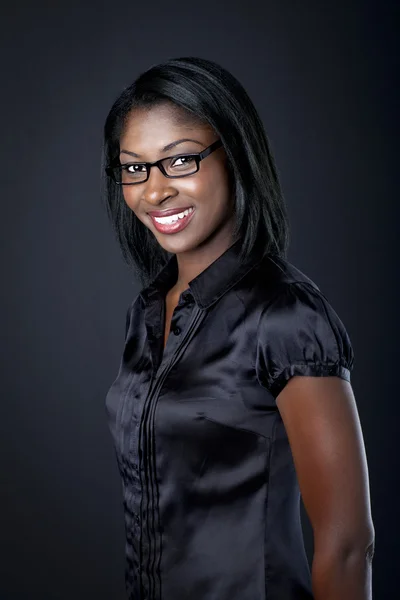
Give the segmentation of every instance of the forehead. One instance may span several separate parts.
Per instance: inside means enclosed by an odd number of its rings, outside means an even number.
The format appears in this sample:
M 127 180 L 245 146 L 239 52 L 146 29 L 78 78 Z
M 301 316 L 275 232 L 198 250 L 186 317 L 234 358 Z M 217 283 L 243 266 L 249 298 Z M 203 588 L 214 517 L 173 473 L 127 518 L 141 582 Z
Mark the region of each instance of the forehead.
M 174 108 L 167 105 L 160 105 L 155 107 L 145 108 L 134 108 L 128 116 L 120 138 L 120 146 L 134 145 L 139 152 L 141 148 L 145 153 L 146 149 L 155 149 L 164 146 L 178 138 L 187 137 L 194 137 L 195 139 L 207 141 L 213 129 L 206 123 L 196 121 L 187 113 L 178 107 Z

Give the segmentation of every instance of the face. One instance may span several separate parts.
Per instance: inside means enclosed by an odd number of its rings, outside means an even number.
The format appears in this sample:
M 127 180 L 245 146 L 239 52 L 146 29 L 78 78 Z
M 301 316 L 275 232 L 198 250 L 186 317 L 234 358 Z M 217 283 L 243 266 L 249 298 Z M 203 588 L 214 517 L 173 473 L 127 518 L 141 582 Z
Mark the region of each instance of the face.
M 160 244 L 166 251 L 176 254 L 192 251 L 206 244 L 212 243 L 214 247 L 219 244 L 231 245 L 234 222 L 234 207 L 228 173 L 226 166 L 227 158 L 223 147 L 219 147 L 199 163 L 199 171 L 189 176 L 173 179 L 165 177 L 157 166 L 152 167 L 147 181 L 133 185 L 122 185 L 125 202 L 145 226 L 149 228 Z M 199 153 L 219 138 L 209 125 L 195 125 L 183 119 L 184 114 L 180 108 L 163 105 L 146 109 L 135 109 L 130 115 L 120 139 L 120 161 L 122 165 L 143 162 L 153 162 L 160 159 L 181 154 Z M 179 231 L 162 232 L 157 229 L 154 220 L 148 212 L 175 209 L 183 211 L 191 207 L 194 211 L 172 228 L 180 227 Z M 164 152 L 163 147 L 188 137 L 193 141 L 183 141 Z M 177 164 L 182 165 L 178 158 Z

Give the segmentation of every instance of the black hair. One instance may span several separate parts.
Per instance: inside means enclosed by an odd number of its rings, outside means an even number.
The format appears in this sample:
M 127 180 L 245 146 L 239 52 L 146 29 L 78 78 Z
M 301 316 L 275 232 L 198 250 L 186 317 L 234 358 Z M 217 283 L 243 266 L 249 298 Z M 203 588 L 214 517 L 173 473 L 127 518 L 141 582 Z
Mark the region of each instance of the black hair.
M 197 57 L 173 58 L 156 65 L 139 75 L 132 85 L 123 90 L 112 106 L 105 123 L 102 161 L 103 187 L 107 211 L 114 228 L 125 261 L 132 266 L 143 285 L 149 284 L 172 255 L 162 248 L 152 232 L 136 216 L 123 199 L 121 187 L 105 174 L 105 167 L 114 161 L 119 154 L 119 140 L 127 118 L 134 108 L 148 108 L 170 102 L 185 110 L 189 120 L 210 125 L 220 138 L 227 156 L 229 174 L 233 181 L 233 186 L 236 220 L 234 239 L 241 237 L 240 260 L 247 259 L 256 243 L 263 243 L 266 252 L 272 255 L 286 256 L 289 240 L 289 227 L 287 211 L 270 145 L 261 120 L 252 101 L 243 87 L 233 75 L 215 62 Z

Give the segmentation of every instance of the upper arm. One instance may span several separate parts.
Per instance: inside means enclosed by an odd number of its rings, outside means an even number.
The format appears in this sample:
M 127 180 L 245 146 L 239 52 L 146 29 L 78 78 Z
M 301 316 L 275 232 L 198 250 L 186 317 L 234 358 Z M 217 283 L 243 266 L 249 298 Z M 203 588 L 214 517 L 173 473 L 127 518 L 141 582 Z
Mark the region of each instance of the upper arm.
M 373 527 L 370 510 L 369 485 L 367 463 L 361 428 L 351 383 L 338 377 L 307 377 L 295 376 L 290 380 L 277 397 L 276 402 L 286 429 L 292 453 L 304 505 L 313 528 L 315 549 L 324 548 L 328 544 L 331 549 L 340 548 L 347 544 L 350 549 L 356 543 L 369 545 L 373 537 Z
M 326 550 L 326 544 L 342 546 L 365 541 L 359 537 L 368 538 L 370 544 L 373 530 L 370 511 L 368 472 L 362 433 L 350 379 L 354 361 L 353 349 L 344 325 L 323 294 L 308 283 L 301 282 L 286 285 L 264 312 L 259 323 L 257 347 L 257 375 L 261 384 L 268 389 L 282 417 L 288 437 L 304 504 L 313 528 L 315 545 Z

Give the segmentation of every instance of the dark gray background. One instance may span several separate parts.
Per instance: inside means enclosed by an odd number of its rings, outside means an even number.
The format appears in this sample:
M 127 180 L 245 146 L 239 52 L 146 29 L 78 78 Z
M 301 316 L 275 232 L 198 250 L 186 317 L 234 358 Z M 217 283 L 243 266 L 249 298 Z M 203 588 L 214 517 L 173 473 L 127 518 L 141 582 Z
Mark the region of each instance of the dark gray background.
M 114 99 L 140 72 L 167 58 L 193 54 L 218 61 L 238 77 L 250 94 L 264 122 L 274 150 L 291 219 L 292 237 L 289 259 L 318 283 L 344 322 L 353 344 L 356 360 L 352 380 L 362 423 L 369 462 L 376 544 L 373 580 L 376 600 L 395 598 L 399 559 L 398 538 L 398 422 L 397 359 L 398 262 L 395 241 L 397 226 L 397 113 L 394 76 L 398 50 L 394 37 L 398 34 L 396 2 L 245 1 L 215 2 L 18 2 L 1 9 L 1 161 L 2 355 L 1 454 L 1 547 L 0 600 L 114 600 L 123 599 L 123 517 L 119 478 L 105 413 L 104 398 L 117 372 L 123 341 L 126 308 L 140 288 L 123 262 L 100 200 L 99 185 L 102 124 Z M 311 557 L 312 543 L 309 522 L 304 517 L 307 551 Z

